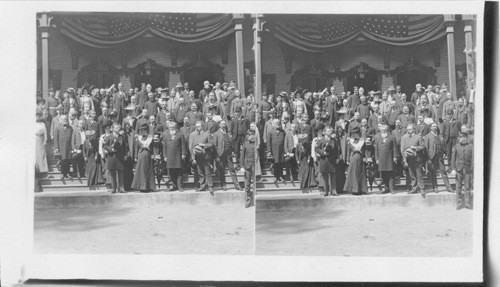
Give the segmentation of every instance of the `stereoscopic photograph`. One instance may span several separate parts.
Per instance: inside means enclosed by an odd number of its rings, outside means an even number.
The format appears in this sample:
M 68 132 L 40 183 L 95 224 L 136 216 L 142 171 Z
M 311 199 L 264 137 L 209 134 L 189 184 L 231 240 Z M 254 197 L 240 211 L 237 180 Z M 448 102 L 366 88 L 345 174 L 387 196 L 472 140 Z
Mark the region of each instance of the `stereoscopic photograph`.
M 476 279 L 482 256 L 483 184 L 483 102 L 488 102 L 483 89 L 483 17 L 477 8 L 469 14 L 416 13 L 400 9 L 379 14 L 360 9 L 356 14 L 327 10 L 314 13 L 291 10 L 282 14 L 273 4 L 269 12 L 241 8 L 238 14 L 224 9 L 193 9 L 193 3 L 181 8 L 178 3 L 169 9 L 132 9 L 126 3 L 123 9 L 38 9 L 32 16 L 36 49 L 31 98 L 35 138 L 27 173 L 33 182 L 26 196 L 34 229 L 26 234 L 32 244 L 21 277 L 43 279 L 49 262 L 66 263 L 70 276 L 84 278 L 75 262 L 94 267 L 99 258 L 119 263 L 109 279 L 119 278 L 119 270 L 132 279 L 166 278 L 215 280 L 215 274 L 234 280 L 289 280 L 309 281 L 384 279 L 392 274 L 373 272 L 360 279 L 352 266 L 394 266 L 409 275 L 407 265 L 433 261 L 421 270 L 436 269 L 424 281 L 451 275 L 431 266 L 452 262 L 453 270 L 471 265 Z M 314 277 L 330 267 L 333 271 L 324 277 Z M 133 267 L 146 263 L 159 269 Z M 94 279 L 107 279 L 102 273 Z
M 273 74 L 276 80 L 275 91 L 266 91 L 258 103 L 257 126 L 261 136 L 257 166 L 256 255 L 378 256 L 393 257 L 405 256 L 438 257 L 472 256 L 473 245 L 472 238 L 475 100 L 481 96 L 475 94 L 475 43 L 476 15 L 390 15 L 265 15 L 269 31 L 263 40 L 262 61 L 273 65 L 263 66 L 263 74 Z
M 242 41 L 242 34 L 251 32 L 251 18 L 241 14 L 49 12 L 37 14 L 37 52 L 38 60 L 36 102 L 36 161 L 34 250 L 41 253 L 202 254 L 241 255 L 254 254 L 254 173 L 257 135 L 255 123 L 256 104 L 251 83 L 245 73 L 244 51 L 251 49 L 250 43 Z

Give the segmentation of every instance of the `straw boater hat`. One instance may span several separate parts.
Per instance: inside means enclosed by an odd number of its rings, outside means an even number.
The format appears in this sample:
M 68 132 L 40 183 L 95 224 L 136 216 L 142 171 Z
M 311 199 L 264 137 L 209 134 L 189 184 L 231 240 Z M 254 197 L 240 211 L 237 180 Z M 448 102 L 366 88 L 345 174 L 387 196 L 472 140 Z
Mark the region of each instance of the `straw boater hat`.
M 393 85 L 391 85 L 390 87 L 389 85 L 388 91 L 395 91 L 395 89 Z
M 176 86 L 176 88 L 183 88 L 183 85 L 179 82 Z

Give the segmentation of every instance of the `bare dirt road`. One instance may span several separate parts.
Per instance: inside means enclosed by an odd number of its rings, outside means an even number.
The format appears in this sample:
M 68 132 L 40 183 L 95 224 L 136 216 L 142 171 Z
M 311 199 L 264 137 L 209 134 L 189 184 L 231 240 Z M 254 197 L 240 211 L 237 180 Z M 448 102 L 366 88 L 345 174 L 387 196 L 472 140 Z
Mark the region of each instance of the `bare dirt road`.
M 254 230 L 255 208 L 246 209 L 241 206 L 225 205 L 207 206 L 195 205 L 169 206 L 156 205 L 151 207 L 143 206 L 85 208 L 42 210 L 35 210 L 35 217 L 34 249 L 36 253 L 79 253 L 102 254 L 110 253 L 135 254 L 174 254 L 249 255 L 254 253 Z
M 353 210 L 342 209 L 334 210 L 309 210 L 278 212 L 258 212 L 256 216 L 256 255 L 295 255 L 356 256 L 381 256 L 392 257 L 415 256 L 472 256 L 472 210 L 457 210 L 447 207 L 394 208 L 372 208 Z

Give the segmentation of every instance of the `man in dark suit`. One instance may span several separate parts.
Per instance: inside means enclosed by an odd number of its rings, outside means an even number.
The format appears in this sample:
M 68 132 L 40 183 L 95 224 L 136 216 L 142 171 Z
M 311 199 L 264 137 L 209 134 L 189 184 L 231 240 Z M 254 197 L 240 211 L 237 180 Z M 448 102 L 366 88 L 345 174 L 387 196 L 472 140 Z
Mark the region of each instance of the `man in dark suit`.
M 398 116 L 397 119 L 398 120 L 401 122 L 401 126 L 404 132 L 405 134 L 406 132 L 406 128 L 408 124 L 416 124 L 415 116 L 410 114 L 410 110 L 408 106 L 403 106 L 402 111 L 404 112 Z
M 313 132 L 313 139 L 314 138 L 318 136 L 314 131 L 318 130 L 319 129 L 323 130 L 324 126 L 325 126 L 320 117 L 321 116 L 321 112 L 319 110 L 315 110 L 317 111 L 314 111 L 314 118 L 315 119 L 311 120 L 310 125 Z
M 285 131 L 281 127 L 279 119 L 273 119 L 273 129 L 268 133 L 267 146 L 268 157 L 272 157 L 274 160 L 273 171 L 275 179 L 275 183 L 280 181 L 284 181 L 283 176 L 283 169 L 285 161 L 285 156 L 284 158 L 285 150 L 285 146 L 284 144 L 286 135 Z
M 236 174 L 232 156 L 234 149 L 230 134 L 228 132 L 227 124 L 225 120 L 221 120 L 218 124 L 219 128 L 213 135 L 213 140 L 215 147 L 217 151 L 217 158 L 216 163 L 219 174 L 222 189 L 227 190 L 226 184 L 225 173 L 227 167 L 236 190 L 241 190 Z M 240 162 L 242 165 L 243 163 L 241 160 Z
M 419 115 L 418 118 L 416 128 L 416 134 L 419 134 L 422 138 L 430 132 L 429 124 L 428 126 L 424 121 L 424 119 L 423 115 Z
M 399 176 L 403 176 L 403 169 L 404 171 L 402 160 L 401 147 L 400 149 L 401 144 L 401 140 L 402 136 L 406 133 L 406 129 L 403 129 L 400 120 L 396 120 L 395 124 L 395 128 L 392 130 L 391 134 L 395 139 L 397 144 L 397 148 L 398 160 L 396 167 L 396 174 Z
M 143 83 L 141 85 L 141 91 L 138 92 L 136 96 L 137 104 L 139 107 L 143 108 L 145 103 L 149 100 L 148 99 L 146 85 L 147 84 Z
M 250 122 L 248 118 L 244 118 L 241 114 L 241 109 L 242 108 L 238 107 L 235 114 L 233 119 L 229 122 L 229 133 L 231 136 L 233 142 L 235 154 L 238 160 L 240 158 L 241 145 L 243 144 L 246 135 L 249 128 Z M 242 162 L 239 162 L 239 166 L 241 167 Z
M 60 164 L 61 166 L 61 172 L 62 174 L 61 179 L 68 178 L 73 178 L 69 174 L 71 159 L 71 142 L 73 130 L 68 121 L 67 116 L 63 115 L 60 118 L 61 125 L 57 127 L 54 132 L 54 154 L 59 154 L 61 158 Z
M 339 163 L 339 159 L 340 149 L 336 140 L 332 138 L 334 130 L 331 126 L 327 126 L 324 130 L 324 137 L 317 142 L 315 150 L 318 155 L 319 153 L 319 170 L 323 177 L 324 181 L 324 196 L 328 196 L 329 194 L 333 196 L 337 196 L 338 194 L 336 190 L 336 170 Z
M 255 147 L 256 142 L 256 138 L 254 134 L 250 134 L 245 142 L 244 142 L 241 155 L 242 169 L 244 169 L 245 175 L 245 185 L 246 199 L 245 206 L 246 208 L 250 207 L 254 205 L 254 188 L 252 189 L 250 184 L 255 183 L 254 178 L 255 180 L 255 171 L 256 145 Z
M 397 154 L 398 156 L 397 147 L 397 143 L 395 138 L 389 133 L 389 129 L 387 125 L 383 125 L 380 129 L 380 137 L 376 137 L 374 141 L 375 159 L 378 166 L 378 171 L 380 172 L 384 186 L 384 193 L 390 192 L 390 193 L 394 194 L 394 173 L 397 162 Z
M 453 153 L 451 159 L 451 164 L 452 170 L 456 171 L 456 183 L 457 205 L 457 209 L 465 208 L 472 209 L 470 197 L 471 196 L 470 192 L 472 187 L 472 176 L 474 161 L 474 152 L 472 144 L 470 144 L 467 138 L 468 137 L 467 133 L 461 132 L 459 136 L 459 141 L 453 150 Z
M 335 92 L 335 86 L 330 87 L 330 96 L 326 98 L 326 105 L 325 109 L 326 111 L 326 116 L 330 118 L 328 120 L 329 124 L 329 125 L 333 126 L 335 123 L 337 119 L 337 115 L 338 105 L 339 100 Z
M 77 128 L 73 131 L 71 141 L 72 157 L 72 161 L 75 167 L 76 167 L 78 179 L 85 177 L 85 164 L 82 151 L 83 151 L 83 144 L 86 138 L 84 127 L 85 121 L 79 119 L 78 123 Z
M 452 150 L 453 148 L 456 144 L 460 129 L 459 123 L 453 117 L 453 113 L 451 112 L 446 115 L 446 119 L 443 122 L 443 137 L 446 147 L 446 154 L 448 159 L 450 159 L 452 155 Z
M 206 121 L 204 125 L 204 131 L 211 133 L 209 134 L 214 134 L 218 129 L 218 127 L 217 122 L 214 121 L 212 112 L 208 111 L 205 115 Z
M 103 148 L 105 152 L 106 156 L 106 167 L 109 172 L 111 177 L 112 193 L 116 193 L 117 191 L 121 193 L 125 193 L 124 186 L 124 175 L 123 177 L 124 161 L 125 156 L 128 150 L 127 145 L 127 140 L 122 136 L 119 133 L 121 129 L 121 124 L 114 123 L 112 127 L 112 133 L 105 138 Z
M 116 121 L 117 123 L 121 123 L 123 118 L 125 105 L 125 92 L 123 91 L 123 87 L 122 82 L 118 83 L 118 91 L 112 95 L 111 105 L 113 112 L 113 114 L 116 114 Z
M 439 171 L 444 181 L 446 188 L 448 192 L 453 192 L 451 188 L 447 174 L 445 168 L 443 157 L 445 151 L 444 142 L 440 135 L 438 135 L 438 127 L 437 123 L 433 123 L 429 126 L 431 131 L 424 137 L 424 145 L 426 149 L 427 153 L 427 164 L 429 172 L 429 176 L 431 180 L 432 184 L 432 188 L 434 192 L 438 193 L 437 187 L 437 183 L 436 172 Z
M 99 134 L 101 135 L 105 133 L 103 123 L 108 121 L 109 119 L 110 121 L 108 114 L 108 107 L 104 106 L 103 106 L 101 110 L 102 114 L 97 118 L 97 120 L 99 128 Z
M 214 196 L 212 174 L 212 164 L 214 159 L 215 153 L 214 149 L 213 138 L 211 134 L 203 131 L 203 122 L 198 120 L 195 124 L 195 130 L 190 134 L 189 141 L 189 149 L 194 166 L 196 166 L 196 172 L 195 177 L 199 176 L 199 187 L 196 191 L 205 191 L 207 187 L 211 195 Z
M 187 156 L 188 152 L 187 153 L 188 147 L 184 135 L 178 131 L 178 127 L 176 123 L 172 123 L 169 129 L 163 132 L 163 151 L 164 159 L 166 163 L 166 167 L 171 178 L 171 182 L 173 183 L 173 187 L 168 191 L 174 191 L 178 190 L 183 193 L 182 178 L 182 172 L 183 164 Z
M 87 137 L 91 140 L 96 139 L 98 139 L 100 135 L 100 132 L 99 123 L 95 120 L 96 116 L 96 111 L 92 109 L 89 113 L 89 120 L 86 121 L 83 129 L 88 133 L 86 133 Z

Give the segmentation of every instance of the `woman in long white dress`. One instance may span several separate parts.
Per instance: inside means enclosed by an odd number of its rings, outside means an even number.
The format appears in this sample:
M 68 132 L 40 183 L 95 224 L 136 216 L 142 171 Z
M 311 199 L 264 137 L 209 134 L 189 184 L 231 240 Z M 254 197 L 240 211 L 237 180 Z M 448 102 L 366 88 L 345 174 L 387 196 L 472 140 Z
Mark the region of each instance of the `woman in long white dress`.
M 35 133 L 36 137 L 36 168 L 38 173 L 43 173 L 48 172 L 48 167 L 46 151 L 47 139 L 48 139 L 46 126 L 43 118 L 42 113 L 38 112 L 36 115 Z

